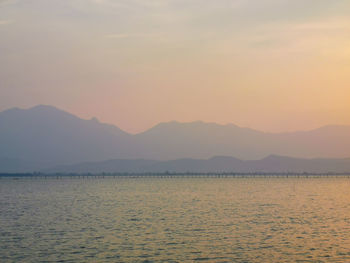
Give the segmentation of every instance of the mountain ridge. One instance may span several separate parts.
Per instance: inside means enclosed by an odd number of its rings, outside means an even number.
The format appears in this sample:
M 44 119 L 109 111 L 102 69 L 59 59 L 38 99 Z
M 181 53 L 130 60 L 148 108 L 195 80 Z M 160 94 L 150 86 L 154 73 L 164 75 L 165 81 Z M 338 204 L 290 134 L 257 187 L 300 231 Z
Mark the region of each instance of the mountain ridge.
M 234 156 L 239 159 L 244 160 L 260 159 L 270 155 L 288 156 L 299 158 L 345 158 L 350 156 L 350 126 L 344 125 L 327 125 L 314 130 L 282 133 L 268 133 L 231 124 L 224 125 L 199 121 L 183 123 L 175 121 L 160 123 L 145 131 L 137 134 L 131 134 L 126 132 L 114 125 L 102 123 L 95 118 L 87 120 L 52 106 L 44 105 L 39 105 L 28 109 L 13 108 L 0 112 L 0 157 L 18 161 L 18 163 L 28 163 L 30 167 L 46 168 L 56 166 L 87 162 L 103 161 L 110 159 L 136 159 L 159 160 L 164 161 L 188 158 L 199 159 L 208 159 L 214 156 Z
M 183 125 L 191 125 L 196 124 L 207 125 L 211 125 L 219 127 L 231 127 L 253 131 L 261 133 L 277 135 L 279 134 L 302 133 L 313 132 L 319 130 L 329 129 L 336 128 L 346 128 L 350 129 L 350 125 L 333 124 L 329 124 L 321 126 L 316 128 L 301 130 L 288 131 L 276 132 L 272 132 L 264 131 L 248 127 L 236 125 L 237 124 L 231 123 L 221 124 L 219 123 L 202 121 L 200 120 L 185 122 L 176 121 L 176 120 L 162 122 L 158 123 L 143 131 L 135 133 L 131 133 L 126 131 L 122 129 L 118 126 L 110 123 L 100 122 L 98 118 L 94 117 L 87 119 L 82 118 L 75 115 L 59 108 L 51 105 L 41 104 L 32 107 L 26 108 L 14 107 L 0 111 L 0 118 L 4 114 L 15 112 L 37 111 L 44 111 L 59 112 L 84 121 L 92 121 L 97 122 L 103 125 L 111 126 L 115 127 L 120 130 L 127 134 L 132 135 L 138 135 L 157 128 L 175 124 L 180 126 Z

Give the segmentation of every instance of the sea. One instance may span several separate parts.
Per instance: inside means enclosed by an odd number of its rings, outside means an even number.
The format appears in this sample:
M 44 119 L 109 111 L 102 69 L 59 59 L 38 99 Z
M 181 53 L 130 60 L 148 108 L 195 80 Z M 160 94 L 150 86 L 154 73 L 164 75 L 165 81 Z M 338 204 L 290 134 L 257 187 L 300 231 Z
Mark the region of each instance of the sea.
M 77 178 L 73 177 L 47 178 L 17 178 L 8 177 L 0 179 L 0 262 L 34 262 L 238 262 L 350 262 L 350 178 L 154 178 Z

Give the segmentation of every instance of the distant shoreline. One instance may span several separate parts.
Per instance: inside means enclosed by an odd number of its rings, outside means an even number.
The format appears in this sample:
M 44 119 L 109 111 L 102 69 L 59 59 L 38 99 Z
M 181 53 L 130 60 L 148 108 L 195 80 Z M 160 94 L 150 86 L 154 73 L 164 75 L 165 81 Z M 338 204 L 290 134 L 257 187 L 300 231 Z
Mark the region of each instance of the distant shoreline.
M 206 173 L 200 172 L 191 172 L 183 173 L 169 172 L 151 173 L 147 172 L 143 173 L 121 173 L 116 173 L 50 173 L 0 173 L 0 178 L 12 177 L 39 178 L 108 178 L 118 178 L 172 178 L 239 178 L 302 178 L 300 177 L 306 178 L 313 177 L 311 178 L 330 177 L 345 177 L 350 178 L 350 172 L 336 173 L 328 172 L 330 173 L 309 173 L 288 172 L 282 173 L 270 172 L 255 172 L 251 173 L 243 172 L 242 173 L 236 172 L 225 172 L 221 173 L 219 172 L 215 173 L 211 172 Z

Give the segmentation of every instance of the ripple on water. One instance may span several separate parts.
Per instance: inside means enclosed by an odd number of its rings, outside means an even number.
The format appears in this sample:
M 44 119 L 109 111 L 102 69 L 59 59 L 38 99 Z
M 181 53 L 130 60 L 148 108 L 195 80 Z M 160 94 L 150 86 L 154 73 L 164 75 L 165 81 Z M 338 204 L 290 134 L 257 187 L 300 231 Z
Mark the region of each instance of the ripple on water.
M 0 248 L 1 262 L 187 262 L 350 262 L 350 222 L 348 197 L 350 193 L 350 180 L 346 179 L 211 179 L 205 178 L 151 179 L 112 179 L 39 179 L 33 180 L 20 178 L 16 180 L 9 179 L 1 179 L 0 190 Z

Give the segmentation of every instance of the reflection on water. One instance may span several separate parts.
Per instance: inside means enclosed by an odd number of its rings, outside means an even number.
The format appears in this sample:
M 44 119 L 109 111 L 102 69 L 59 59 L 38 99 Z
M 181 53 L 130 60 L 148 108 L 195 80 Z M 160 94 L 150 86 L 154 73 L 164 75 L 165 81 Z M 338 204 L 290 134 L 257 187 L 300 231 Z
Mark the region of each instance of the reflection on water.
M 134 179 L 93 178 L 87 179 L 21 179 L 1 178 L 0 183 L 0 262 L 187 262 L 199 261 L 218 262 L 350 262 L 350 179 L 232 179 L 198 178 L 156 179 L 152 178 Z

